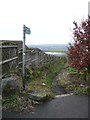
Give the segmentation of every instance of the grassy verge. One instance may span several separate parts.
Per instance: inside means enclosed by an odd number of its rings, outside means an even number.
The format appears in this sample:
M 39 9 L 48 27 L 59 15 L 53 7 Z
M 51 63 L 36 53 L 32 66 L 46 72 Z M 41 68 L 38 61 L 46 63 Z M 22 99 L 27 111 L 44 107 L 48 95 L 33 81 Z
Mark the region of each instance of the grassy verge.
M 22 91 L 15 92 L 17 91 L 15 89 L 13 96 L 12 94 L 8 96 L 3 97 L 2 102 L 2 107 L 4 111 L 8 111 L 12 112 L 10 111 L 19 112 L 31 112 L 33 110 L 34 106 L 34 105 L 39 104 L 39 103 L 32 100 L 28 98 L 28 94 Z
M 59 73 L 61 69 L 63 69 L 64 66 L 66 62 L 66 58 L 64 57 L 62 57 L 61 60 L 56 62 L 57 63 L 50 64 L 50 66 L 49 66 L 47 74 L 45 79 L 45 83 L 50 86 L 52 85 L 52 81 L 55 76 Z
M 52 62 L 45 65 L 37 66 L 39 67 L 34 69 L 30 68 L 26 68 L 28 69 L 27 76 L 26 89 L 29 91 L 38 91 L 44 94 L 47 94 L 45 95 L 49 97 L 48 98 L 50 98 L 54 96 L 54 95 L 51 89 L 52 82 L 54 78 L 60 71 L 64 66 L 65 62 L 66 62 L 66 58 L 64 57 L 60 58 L 62 59 L 55 61 L 57 62 L 53 61 Z M 45 98 L 47 99 L 47 97 Z
M 58 84 L 64 86 L 64 87 L 67 91 L 72 92 L 75 94 L 84 95 L 90 95 L 90 85 L 89 87 L 90 84 L 88 84 L 89 82 L 90 75 L 88 73 L 87 80 L 86 82 L 84 79 L 84 73 L 83 72 L 79 72 L 78 74 L 78 71 L 70 66 L 66 67 L 68 68 L 63 69 L 61 73 L 59 78 L 58 79 Z
M 22 91 L 22 70 L 23 69 L 19 68 L 12 72 L 11 73 L 9 76 L 9 77 L 13 77 L 17 78 L 18 87 L 17 89 L 13 89 L 8 86 L 6 88 L 3 92 L 3 102 L 2 100 L 3 106 L 3 110 L 14 111 L 20 111 L 18 112 L 23 111 L 32 111 L 34 103 L 35 104 L 39 104 L 39 102 L 35 101 L 30 99 L 27 93 L 27 91 L 38 91 L 42 96 L 42 92 L 44 96 L 45 95 L 44 99 L 49 99 L 53 97 L 54 95 L 51 89 L 51 86 L 53 78 L 57 75 L 62 68 L 63 68 L 66 61 L 66 59 L 67 58 L 63 57 L 59 60 L 50 62 L 50 63 L 38 66 L 37 68 L 31 67 L 26 67 L 26 74 L 25 78 L 26 84 L 26 92 Z

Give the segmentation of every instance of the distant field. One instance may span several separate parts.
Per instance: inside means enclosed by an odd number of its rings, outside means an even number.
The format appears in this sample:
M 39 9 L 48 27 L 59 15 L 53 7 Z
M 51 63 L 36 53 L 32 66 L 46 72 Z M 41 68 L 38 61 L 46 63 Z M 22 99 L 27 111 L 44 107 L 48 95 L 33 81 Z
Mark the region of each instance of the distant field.
M 64 51 L 64 53 L 68 51 L 66 50 L 48 50 L 44 52 L 58 52 L 63 53 Z
M 28 47 L 34 48 L 38 48 L 45 52 L 66 52 L 67 50 L 68 45 L 66 44 L 43 44 L 39 45 L 28 45 Z

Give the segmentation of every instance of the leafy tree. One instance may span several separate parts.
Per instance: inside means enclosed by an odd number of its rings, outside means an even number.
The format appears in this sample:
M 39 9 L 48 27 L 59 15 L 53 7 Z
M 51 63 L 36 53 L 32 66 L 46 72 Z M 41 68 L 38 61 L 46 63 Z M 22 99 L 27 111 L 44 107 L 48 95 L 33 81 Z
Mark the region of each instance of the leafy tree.
M 72 66 L 73 67 L 77 69 L 79 70 L 77 71 L 85 71 L 89 73 L 90 73 L 90 17 L 87 17 L 89 18 L 85 20 L 78 25 L 77 22 L 73 22 L 73 23 L 75 26 L 73 29 L 73 35 L 74 41 L 73 43 L 69 43 L 68 52 L 67 56 L 68 56 L 69 61 Z

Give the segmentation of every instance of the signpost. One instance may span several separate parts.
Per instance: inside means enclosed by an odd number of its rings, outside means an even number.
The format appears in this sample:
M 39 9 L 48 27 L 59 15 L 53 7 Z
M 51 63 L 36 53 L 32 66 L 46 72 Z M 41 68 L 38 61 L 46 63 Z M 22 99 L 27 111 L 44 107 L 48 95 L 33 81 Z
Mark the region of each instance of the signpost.
M 26 52 L 25 46 L 25 42 L 26 36 L 24 35 L 29 34 L 31 33 L 30 28 L 29 28 L 24 25 L 23 26 L 23 90 L 25 90 L 25 50 Z

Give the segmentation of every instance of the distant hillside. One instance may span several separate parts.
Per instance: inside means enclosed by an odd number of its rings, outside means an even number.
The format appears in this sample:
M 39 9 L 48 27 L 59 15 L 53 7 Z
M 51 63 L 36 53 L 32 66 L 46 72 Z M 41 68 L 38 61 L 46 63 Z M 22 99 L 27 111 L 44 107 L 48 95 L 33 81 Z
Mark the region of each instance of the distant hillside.
M 66 44 L 42 44 L 38 45 L 28 45 L 28 47 L 33 48 L 38 48 L 45 52 L 52 52 L 53 51 L 57 52 L 62 51 L 67 51 L 67 49 L 68 45 Z

